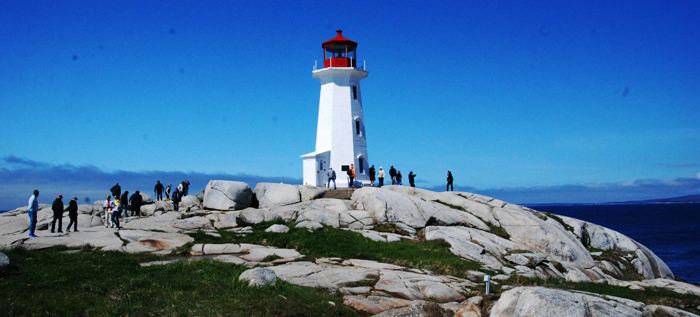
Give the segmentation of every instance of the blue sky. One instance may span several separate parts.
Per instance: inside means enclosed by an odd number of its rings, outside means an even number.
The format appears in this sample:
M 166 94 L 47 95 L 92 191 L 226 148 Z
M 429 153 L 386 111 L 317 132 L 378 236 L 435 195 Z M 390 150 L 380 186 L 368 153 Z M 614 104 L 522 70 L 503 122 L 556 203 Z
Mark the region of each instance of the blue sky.
M 0 107 L 3 117 L 0 133 L 0 210 L 23 205 L 33 188 L 45 189 L 48 196 L 77 192 L 96 199 L 117 180 L 139 190 L 152 187 L 145 176 L 173 177 L 161 181 L 177 184 L 180 176 L 199 179 L 192 188 L 202 189 L 208 178 L 301 182 L 302 162 L 299 156 L 314 151 L 320 84 L 310 76 L 314 62 L 322 59 L 321 43 L 335 36 L 335 29 L 358 44 L 358 60 L 366 61 L 369 75 L 361 84 L 370 164 L 416 172 L 419 188 L 442 188 L 446 170 L 453 171 L 456 186 L 518 203 L 589 202 L 658 198 L 700 193 L 700 24 L 697 20 L 698 5 L 691 2 L 588 1 L 576 4 L 559 1 L 426 2 L 422 1 L 313 2 L 243 1 L 35 1 L 0 1 Z M 90 180 L 75 176 L 86 169 L 103 175 Z

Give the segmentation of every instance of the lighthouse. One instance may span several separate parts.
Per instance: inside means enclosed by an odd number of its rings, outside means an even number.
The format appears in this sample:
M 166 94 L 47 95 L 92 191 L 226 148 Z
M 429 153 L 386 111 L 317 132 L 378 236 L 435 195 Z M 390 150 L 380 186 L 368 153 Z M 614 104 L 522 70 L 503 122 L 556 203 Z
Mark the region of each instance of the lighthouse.
M 336 172 L 337 177 L 336 182 L 339 187 L 347 187 L 349 179 L 346 172 L 350 165 L 354 165 L 355 173 L 355 182 L 369 184 L 369 164 L 360 83 L 368 74 L 364 66 L 357 63 L 356 56 L 357 43 L 342 36 L 342 31 L 338 29 L 336 37 L 322 43 L 324 59 L 322 68 L 315 66 L 311 76 L 320 82 L 321 86 L 315 152 L 300 156 L 303 160 L 303 184 L 314 186 L 323 186 L 327 181 L 328 169 L 332 167 Z

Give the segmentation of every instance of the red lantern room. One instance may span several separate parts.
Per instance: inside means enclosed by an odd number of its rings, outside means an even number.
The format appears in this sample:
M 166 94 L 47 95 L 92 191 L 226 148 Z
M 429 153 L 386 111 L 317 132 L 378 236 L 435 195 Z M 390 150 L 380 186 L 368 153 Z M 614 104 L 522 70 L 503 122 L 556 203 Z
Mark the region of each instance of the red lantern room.
M 356 51 L 357 43 L 346 38 L 341 35 L 342 30 L 337 30 L 337 36 L 330 40 L 323 42 L 322 46 L 324 50 L 324 68 L 333 67 L 356 67 Z

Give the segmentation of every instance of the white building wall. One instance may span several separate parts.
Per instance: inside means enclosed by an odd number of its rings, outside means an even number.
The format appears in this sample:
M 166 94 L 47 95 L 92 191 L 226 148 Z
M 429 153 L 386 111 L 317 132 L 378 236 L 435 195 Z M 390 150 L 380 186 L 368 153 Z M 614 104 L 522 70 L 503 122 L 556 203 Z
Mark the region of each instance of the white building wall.
M 348 184 L 347 174 L 341 170 L 342 165 L 355 164 L 356 180 L 367 184 L 369 180 L 367 171 L 369 164 L 366 141 L 365 126 L 362 108 L 360 81 L 368 76 L 368 72 L 351 68 L 326 68 L 313 72 L 313 77 L 319 80 L 321 84 L 321 92 L 319 100 L 319 116 L 317 130 L 316 154 L 330 150 L 330 165 L 336 170 L 338 186 L 345 188 Z M 364 173 L 359 173 L 359 156 L 365 159 Z M 361 123 L 361 133 L 356 135 L 355 124 L 355 119 L 359 119 Z M 353 98 L 353 86 L 357 86 L 357 99 Z M 307 182 L 307 166 L 305 162 L 304 181 Z

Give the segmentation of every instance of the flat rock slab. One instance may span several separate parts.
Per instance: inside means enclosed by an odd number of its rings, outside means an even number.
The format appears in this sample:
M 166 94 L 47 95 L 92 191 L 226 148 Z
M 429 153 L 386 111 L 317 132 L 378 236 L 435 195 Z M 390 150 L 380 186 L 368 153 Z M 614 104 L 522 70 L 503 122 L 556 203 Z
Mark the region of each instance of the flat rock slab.
M 452 286 L 450 282 L 458 282 L 462 280 L 454 278 L 439 276 L 433 276 L 409 272 L 405 272 L 386 270 L 382 270 L 380 279 L 374 287 L 374 289 L 386 292 L 393 296 L 410 300 L 418 300 L 431 299 L 442 303 L 458 301 L 462 301 L 466 299 L 460 292 L 468 293 L 468 290 Z
M 547 316 L 562 316 L 577 317 L 600 316 L 618 316 L 641 317 L 643 313 L 639 310 L 619 302 L 605 299 L 601 297 L 541 287 L 519 287 L 504 292 L 491 310 L 491 317 Z
M 187 243 L 193 242 L 194 238 L 183 234 L 175 233 L 167 233 L 138 230 L 122 230 L 118 232 L 121 238 L 130 242 L 127 246 L 127 250 L 131 251 L 132 250 L 136 252 L 143 252 L 137 250 L 145 250 L 148 252 L 162 250 L 172 250 L 180 247 Z M 140 244 L 139 248 L 134 248 L 137 246 L 129 246 L 133 244 Z
M 307 287 L 321 288 L 333 290 L 336 290 L 342 287 L 351 287 L 360 284 L 374 283 L 378 279 L 379 275 L 377 271 L 368 269 L 348 267 L 340 268 L 333 268 L 323 267 L 310 262 L 294 262 L 269 268 L 274 271 L 278 278 L 295 285 Z
M 344 301 L 343 304 L 352 308 L 355 310 L 374 315 L 392 309 L 409 306 L 412 302 L 409 300 L 379 296 L 366 296 L 368 297 L 350 295 L 350 296 L 343 296 Z
M 275 255 L 282 258 L 274 262 L 281 261 L 279 262 L 291 261 L 303 257 L 300 253 L 292 249 L 283 249 L 272 247 L 250 244 L 195 244 L 191 250 L 191 254 L 196 255 L 207 255 L 228 254 L 232 254 L 248 262 L 260 262 L 264 259 L 269 256 Z
M 71 247 L 80 247 L 85 245 L 89 245 L 104 250 L 115 250 L 122 251 L 123 242 L 115 234 L 115 230 L 98 227 L 83 230 L 76 232 L 61 234 L 53 234 L 46 232 L 37 232 L 37 238 L 29 238 L 22 243 L 27 249 L 44 249 L 59 245 Z

